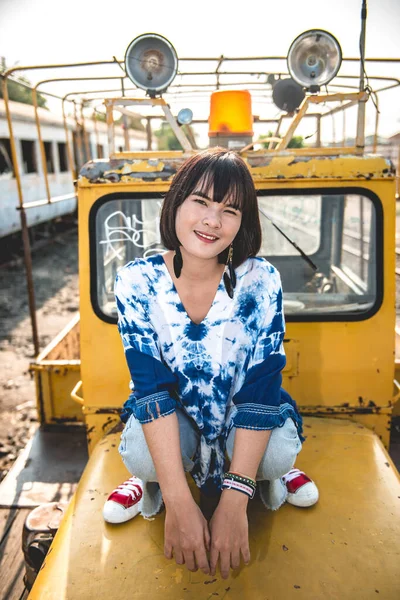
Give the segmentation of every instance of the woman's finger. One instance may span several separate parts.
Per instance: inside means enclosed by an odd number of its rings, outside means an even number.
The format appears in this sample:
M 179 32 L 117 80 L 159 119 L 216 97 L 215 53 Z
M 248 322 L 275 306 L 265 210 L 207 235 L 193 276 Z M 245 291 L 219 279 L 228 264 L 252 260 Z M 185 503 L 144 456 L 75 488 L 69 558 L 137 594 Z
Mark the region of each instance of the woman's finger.
M 198 568 L 195 560 L 193 551 L 184 551 L 184 559 L 186 566 L 188 570 L 193 572 L 198 570 Z
M 211 538 L 208 527 L 207 525 L 204 530 L 204 538 L 205 546 L 207 551 L 210 551 Z
M 165 545 L 164 548 L 164 554 L 167 559 L 171 559 L 172 557 L 172 546 L 168 545 Z
M 221 575 L 223 579 L 227 579 L 229 577 L 231 560 L 230 561 L 231 556 L 229 551 L 225 551 L 220 553 L 220 567 Z
M 251 557 L 249 547 L 247 544 L 246 546 L 241 548 L 241 553 L 245 564 L 248 565 L 251 559 Z
M 174 555 L 176 563 L 180 565 L 185 563 L 184 557 L 182 552 L 180 551 L 182 550 L 174 549 Z
M 240 553 L 239 549 L 236 551 L 231 552 L 231 565 L 232 569 L 238 569 L 240 566 Z
M 210 568 L 205 549 L 204 548 L 195 552 L 195 558 L 198 568 L 202 570 L 204 574 L 209 575 L 210 573 Z
M 215 575 L 219 556 L 219 551 L 213 546 L 211 546 L 210 559 L 210 573 L 213 577 Z

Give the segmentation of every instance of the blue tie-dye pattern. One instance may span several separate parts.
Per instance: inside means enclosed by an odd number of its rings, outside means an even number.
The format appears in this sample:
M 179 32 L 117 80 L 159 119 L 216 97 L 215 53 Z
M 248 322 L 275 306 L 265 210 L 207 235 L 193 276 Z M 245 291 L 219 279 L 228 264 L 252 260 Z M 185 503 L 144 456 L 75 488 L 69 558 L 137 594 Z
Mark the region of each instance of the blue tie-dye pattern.
M 220 487 L 224 466 L 225 441 L 232 426 L 254 429 L 271 429 L 282 425 L 288 417 L 293 417 L 301 434 L 301 419 L 294 403 L 286 392 L 281 392 L 281 371 L 285 364 L 283 345 L 284 323 L 280 277 L 276 269 L 262 258 L 250 258 L 237 268 L 237 285 L 233 299 L 229 298 L 221 281 L 209 313 L 199 325 L 191 321 L 180 299 L 161 255 L 145 259 L 137 259 L 121 269 L 116 279 L 115 292 L 119 317 L 118 325 L 132 378 L 131 385 L 133 393 L 124 406 L 123 420 L 133 413 L 142 424 L 171 413 L 179 404 L 193 420 L 201 435 L 192 473 L 197 484 L 207 491 Z M 154 363 L 140 361 L 140 352 L 152 357 Z M 146 396 L 137 392 L 146 389 Z

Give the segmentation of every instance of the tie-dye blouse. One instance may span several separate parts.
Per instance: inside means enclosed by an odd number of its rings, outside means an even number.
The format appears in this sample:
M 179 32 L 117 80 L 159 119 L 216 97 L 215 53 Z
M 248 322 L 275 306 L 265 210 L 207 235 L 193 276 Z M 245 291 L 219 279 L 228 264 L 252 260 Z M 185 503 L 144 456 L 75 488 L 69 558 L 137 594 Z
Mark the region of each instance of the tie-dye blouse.
M 132 394 L 124 406 L 122 418 L 125 422 L 132 413 L 142 424 L 172 413 L 178 407 L 185 410 L 199 430 L 200 442 L 194 459 L 193 478 L 206 492 L 220 486 L 223 472 L 226 438 L 232 426 L 258 430 L 267 430 L 283 425 L 287 417 L 292 417 L 301 435 L 301 418 L 292 399 L 281 387 L 281 371 L 286 361 L 283 347 L 284 331 L 284 318 L 282 306 L 282 291 L 279 272 L 263 258 L 250 258 L 236 268 L 237 284 L 232 299 L 228 296 L 222 278 L 208 314 L 200 324 L 192 322 L 183 305 L 162 256 L 157 255 L 146 259 L 137 259 L 119 270 L 115 286 L 115 293 L 119 318 L 118 324 L 131 376 Z

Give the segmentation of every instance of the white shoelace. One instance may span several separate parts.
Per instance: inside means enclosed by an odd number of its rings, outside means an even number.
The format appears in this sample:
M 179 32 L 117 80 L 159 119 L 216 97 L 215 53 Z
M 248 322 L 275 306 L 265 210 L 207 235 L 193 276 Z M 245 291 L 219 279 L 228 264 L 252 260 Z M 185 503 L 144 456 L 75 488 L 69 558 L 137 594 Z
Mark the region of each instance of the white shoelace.
M 116 492 L 126 496 L 130 496 L 135 500 L 141 497 L 142 491 L 142 481 L 135 477 L 133 477 L 119 485 L 112 493 Z
M 304 474 L 306 474 L 298 469 L 292 469 L 285 475 L 282 478 L 284 481 L 286 483 L 291 481 L 300 475 Z

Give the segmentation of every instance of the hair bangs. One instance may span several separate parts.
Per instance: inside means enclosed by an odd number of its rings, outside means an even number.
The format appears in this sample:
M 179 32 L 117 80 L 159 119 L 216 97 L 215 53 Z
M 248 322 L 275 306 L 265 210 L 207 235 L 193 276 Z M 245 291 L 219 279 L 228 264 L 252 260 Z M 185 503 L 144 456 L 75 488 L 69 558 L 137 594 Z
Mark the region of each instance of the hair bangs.
M 235 209 L 243 212 L 246 195 L 246 181 L 237 165 L 228 154 L 210 163 L 197 184 L 192 191 L 192 193 L 197 190 L 204 193 L 214 201 L 219 203 L 223 202 Z

